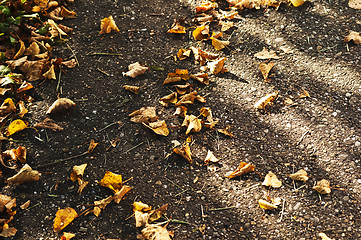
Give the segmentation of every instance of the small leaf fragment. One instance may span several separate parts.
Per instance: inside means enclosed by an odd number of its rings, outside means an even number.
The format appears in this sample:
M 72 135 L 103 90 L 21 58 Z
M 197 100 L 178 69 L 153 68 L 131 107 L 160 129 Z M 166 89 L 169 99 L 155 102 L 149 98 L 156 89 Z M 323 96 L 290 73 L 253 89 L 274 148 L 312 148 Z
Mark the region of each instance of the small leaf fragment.
M 259 64 L 259 68 L 263 76 L 265 81 L 268 82 L 270 82 L 268 78 L 269 76 L 269 74 L 274 65 L 274 63 L 273 62 L 265 63 L 267 62 L 263 62 Z
M 232 178 L 236 177 L 241 176 L 248 173 L 256 171 L 255 170 L 255 166 L 250 163 L 242 162 L 241 162 L 235 171 L 231 173 L 227 176 L 225 177 Z
M 63 234 L 61 238 L 61 240 L 69 240 L 77 235 L 75 235 L 75 234 L 67 232 L 63 232 Z
M 158 225 L 153 224 L 149 224 L 144 228 L 143 228 L 141 232 L 144 238 L 150 240 L 171 240 L 169 233 L 166 228 Z
M 361 44 L 361 33 L 353 31 L 351 31 L 350 34 L 345 37 L 344 41 L 347 42 L 353 41 L 356 44 Z
M 349 0 L 348 5 L 350 8 L 357 9 L 361 9 L 361 1 L 359 0 Z
M 315 186 L 312 188 L 321 194 L 327 194 L 331 193 L 330 182 L 328 181 L 329 180 L 323 179 L 319 181 L 318 180 L 316 186 Z
M 271 203 L 267 201 L 260 199 L 259 202 L 260 207 L 266 210 L 272 210 L 277 208 L 277 205 Z
M 157 120 L 159 121 L 149 123 L 149 125 L 142 123 L 142 124 L 155 132 L 156 134 L 164 136 L 168 136 L 169 132 L 168 128 L 165 121 L 163 120 Z
M 218 51 L 222 50 L 223 49 L 228 45 L 231 43 L 228 41 L 224 41 L 216 39 L 218 38 L 211 37 L 213 47 Z
M 177 56 L 179 60 L 183 60 L 189 57 L 191 52 L 191 49 L 179 49 L 178 54 L 177 52 Z
M 63 131 L 64 129 L 57 124 L 56 125 L 55 121 L 49 118 L 44 119 L 42 122 L 40 122 L 35 124 L 34 126 L 35 128 L 44 129 L 49 129 L 55 132 L 59 131 Z
M 143 107 L 140 109 L 135 111 L 128 115 L 131 117 L 130 121 L 137 123 L 142 123 L 142 122 L 146 123 L 153 122 L 158 120 L 158 116 L 156 116 L 156 108 L 154 107 Z
M 138 94 L 141 88 L 137 86 L 125 85 L 123 85 L 123 88 L 126 90 L 131 92 L 135 94 Z
M 301 181 L 305 182 L 310 178 L 307 176 L 307 172 L 304 170 L 302 169 L 296 172 L 297 173 L 291 174 L 289 175 L 291 179 L 297 181 Z
M 216 158 L 212 152 L 213 151 L 208 150 L 207 156 L 206 157 L 204 161 L 204 162 L 206 165 L 210 162 L 217 163 L 219 162 L 219 159 Z
M 133 211 L 139 211 L 146 212 L 151 210 L 151 206 L 148 205 L 144 203 L 140 202 L 134 202 L 133 205 Z
M 321 240 L 334 240 L 330 238 L 326 235 L 326 234 L 321 232 L 321 233 L 318 234 L 319 237 L 321 237 Z
M 278 180 L 277 176 L 272 172 L 270 171 L 265 177 L 264 181 L 263 181 L 262 185 L 266 186 L 270 186 L 274 188 L 278 188 L 282 186 L 282 181 Z
M 162 106 L 167 107 L 168 107 L 170 103 L 173 104 L 174 104 L 178 101 L 177 98 L 177 94 L 176 92 L 172 92 L 172 93 L 168 95 L 161 98 L 159 102 Z
M 89 153 L 93 152 L 96 147 L 99 143 L 97 143 L 92 139 L 91 139 L 87 152 Z
M 192 34 L 195 40 L 199 41 L 204 40 L 209 38 L 209 26 L 207 25 L 203 25 L 196 27 L 196 28 L 193 32 Z
M 98 217 L 100 215 L 101 211 L 101 210 L 105 209 L 106 206 L 113 201 L 114 196 L 110 196 L 106 198 L 98 201 L 94 201 L 94 207 L 93 211 L 94 215 Z
M 27 164 L 25 164 L 20 170 L 18 173 L 11 177 L 7 179 L 7 182 L 13 184 L 20 184 L 28 182 L 39 181 L 41 175 L 42 174 L 35 170 L 34 170 Z
M 307 1 L 305 0 L 290 0 L 290 1 L 294 7 L 298 7 L 305 3 Z
M 231 130 L 231 126 L 227 126 L 223 129 L 217 129 L 217 131 L 227 136 L 232 137 L 234 136 Z
M 139 62 L 135 62 L 137 63 L 130 64 L 128 67 L 129 71 L 124 73 L 123 71 L 123 76 L 128 76 L 132 78 L 134 78 L 145 73 L 149 68 L 140 65 Z
M 186 134 L 188 135 L 191 131 L 194 132 L 199 132 L 201 130 L 202 126 L 201 120 L 196 117 L 197 116 L 191 115 L 186 115 L 184 120 L 182 124 L 182 126 L 186 126 L 187 127 Z
M 29 200 L 24 203 L 25 204 L 20 205 L 20 209 L 24 209 L 23 210 L 28 208 L 30 205 L 30 200 Z
M 46 113 L 47 114 L 51 115 L 52 114 L 57 114 L 66 112 L 68 110 L 76 105 L 73 101 L 67 98 L 59 98 L 51 105 Z
M 149 214 L 149 223 L 151 223 L 157 220 L 162 217 L 162 216 L 167 209 L 168 208 L 168 204 L 166 204 L 164 205 L 159 208 L 155 210 L 150 211 Z
M 255 54 L 254 55 L 256 58 L 264 60 L 271 59 L 279 59 L 279 58 L 275 52 L 276 51 L 271 50 L 270 52 L 267 48 L 263 48 L 263 50 L 262 51 Z
M 179 148 L 175 148 L 174 147 L 173 152 L 181 156 L 187 160 L 188 162 L 192 164 L 193 162 L 191 157 L 191 153 L 190 148 L 188 143 L 186 143 L 182 146 L 184 147 Z
M 190 75 L 191 78 L 196 80 L 206 85 L 209 85 L 209 77 L 207 73 L 196 73 L 198 74 L 194 74 Z
M 116 202 L 118 205 L 119 203 L 125 195 L 127 193 L 132 189 L 132 187 L 125 185 L 119 190 L 119 191 L 114 194 L 114 200 L 113 198 L 114 202 Z
M 17 234 L 17 229 L 16 229 L 13 227 L 7 228 L 3 227 L 3 229 L 1 233 L 0 234 L 1 237 L 9 238 L 10 237 L 15 236 L 16 232 Z M 6 223 L 4 226 L 7 225 Z
M 175 20 L 172 26 L 171 25 L 171 29 L 168 30 L 167 33 L 184 34 L 186 33 L 186 29 L 185 27 L 181 25 L 182 19 L 178 20 Z
M 112 16 L 107 17 L 109 18 L 105 18 L 101 20 L 101 29 L 99 33 L 99 35 L 107 33 L 109 33 L 113 30 L 117 32 L 119 32 L 119 30 Z
M 268 94 L 260 99 L 260 100 L 255 103 L 254 108 L 258 110 L 265 110 L 265 108 L 273 103 L 274 101 L 278 96 L 278 91 L 275 91 L 275 92 Z
M 53 223 L 54 231 L 55 232 L 59 232 L 72 222 L 78 215 L 76 211 L 72 208 L 68 207 L 68 208 L 58 210 L 56 214 L 56 218 L 54 220 L 54 225 Z
M 219 74 L 219 73 L 227 71 L 227 70 L 223 68 L 225 63 L 226 57 L 224 57 L 217 60 L 213 61 L 212 61 L 207 64 L 207 67 L 212 74 L 215 75 Z

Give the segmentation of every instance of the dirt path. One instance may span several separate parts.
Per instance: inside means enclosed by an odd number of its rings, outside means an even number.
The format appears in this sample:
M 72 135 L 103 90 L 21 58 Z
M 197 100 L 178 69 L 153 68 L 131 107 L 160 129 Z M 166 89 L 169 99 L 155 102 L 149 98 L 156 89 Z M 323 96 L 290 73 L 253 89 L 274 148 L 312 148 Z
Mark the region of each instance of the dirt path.
M 195 161 L 202 162 L 208 150 L 213 151 L 223 164 L 208 167 L 193 165 L 175 155 L 165 158 L 172 150 L 172 140 L 183 142 L 186 137 L 181 120 L 172 118 L 173 108 L 162 109 L 157 101 L 171 92 L 161 84 L 168 73 L 178 68 L 195 72 L 199 68 L 192 60 L 174 61 L 172 56 L 181 48 L 195 46 L 208 51 L 213 51 L 209 42 L 196 43 L 190 36 L 176 37 L 166 33 L 175 19 L 184 18 L 190 23 L 197 3 L 188 1 L 79 1 L 74 6 L 79 18 L 63 22 L 75 29 L 68 46 L 61 46 L 56 50 L 59 56 L 71 58 L 74 50 L 80 66 L 61 75 L 61 96 L 72 98 L 77 104 L 77 110 L 56 119 L 66 129 L 61 133 L 39 132 L 38 137 L 44 141 L 35 140 L 33 133 L 25 133 L 21 137 L 28 141 L 30 164 L 36 166 L 78 154 L 86 150 L 89 139 L 94 139 L 101 144 L 92 155 L 38 169 L 44 172 L 42 181 L 15 187 L 4 187 L 3 191 L 25 201 L 29 199 L 36 205 L 28 211 L 20 212 L 14 221 L 19 232 L 14 239 L 57 239 L 57 234 L 53 233 L 52 224 L 58 208 L 73 207 L 80 212 L 96 201 L 106 197 L 112 193 L 97 184 L 107 170 L 121 174 L 124 179 L 134 178 L 127 183 L 134 188 L 119 205 L 111 204 L 95 219 L 89 215 L 80 217 L 65 229 L 76 234 L 78 239 L 136 239 L 136 232 L 131 207 L 133 201 L 141 201 L 156 207 L 169 203 L 168 216 L 191 224 L 170 224 L 167 228 L 175 232 L 175 239 L 320 239 L 317 233 L 324 232 L 332 239 L 357 239 L 361 237 L 361 186 L 360 163 L 361 139 L 360 131 L 361 101 L 361 46 L 342 42 L 349 30 L 361 31 L 360 11 L 350 9 L 345 1 L 313 1 L 297 8 L 282 5 L 279 10 L 245 10 L 235 22 L 236 27 L 224 37 L 230 41 L 229 47 L 220 54 L 227 57 L 225 66 L 230 72 L 216 77 L 207 88 L 194 82 L 208 102 L 204 105 L 211 108 L 221 127 L 231 124 L 234 138 L 229 138 L 214 131 L 203 131 L 195 135 L 191 147 Z M 156 106 L 158 114 L 168 121 L 171 131 L 168 137 L 161 137 L 137 124 L 130 122 L 127 114 L 144 106 Z M 241 161 L 252 162 L 263 177 L 271 170 L 284 182 L 282 188 L 269 190 L 261 185 L 262 179 L 256 173 L 243 176 L 239 179 L 230 179 L 223 177 L 227 172 L 235 170 Z M 32 116 L 30 123 L 42 119 L 47 108 L 57 96 L 56 83 L 49 81 L 37 88 L 37 100 L 32 110 L 41 114 Z M 275 63 L 270 83 L 265 83 L 258 67 L 259 62 L 253 55 L 265 47 L 275 51 L 280 57 Z M 91 181 L 80 197 L 75 186 L 69 179 L 71 168 L 82 163 L 89 163 L 85 178 Z M 254 111 L 253 106 L 258 99 L 277 89 L 281 95 L 267 114 Z M 113 15 L 121 32 L 102 37 L 98 35 L 100 19 Z M 154 69 L 133 80 L 122 76 L 129 64 L 137 61 Z M 266 212 L 259 207 L 258 200 L 269 196 L 282 198 L 284 205 L 276 210 Z M 331 194 L 321 196 L 311 189 L 317 180 L 329 179 L 333 188 Z M 288 175 L 302 168 L 312 177 L 306 184 L 293 183 Z M 121 87 L 125 84 L 147 87 L 138 95 L 130 94 Z M 304 90 L 308 90 L 310 98 L 296 98 Z M 282 54 L 281 45 L 294 51 L 290 54 Z M 118 138 L 119 142 L 115 148 L 110 147 L 110 141 Z M 293 104 L 284 104 L 285 98 L 293 98 Z M 114 124 L 103 130 L 107 126 L 120 120 L 122 125 Z

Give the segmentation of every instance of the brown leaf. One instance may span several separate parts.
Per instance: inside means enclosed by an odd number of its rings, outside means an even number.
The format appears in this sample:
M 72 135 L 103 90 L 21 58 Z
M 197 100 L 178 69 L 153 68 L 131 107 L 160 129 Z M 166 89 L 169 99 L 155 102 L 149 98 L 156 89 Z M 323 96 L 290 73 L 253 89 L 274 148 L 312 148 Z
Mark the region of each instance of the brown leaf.
M 230 173 L 231 174 L 225 177 L 232 178 L 237 177 L 255 171 L 255 166 L 250 163 L 242 162 L 241 162 L 237 169 L 234 172 Z
M 189 57 L 191 52 L 191 49 L 179 49 L 178 54 L 177 52 L 177 56 L 179 60 L 183 60 Z
M 274 63 L 273 62 L 265 63 L 267 62 L 263 62 L 259 64 L 259 68 L 263 76 L 265 81 L 267 82 L 271 82 L 268 80 L 269 74 L 269 73 L 273 67 L 274 65 Z
M 209 77 L 207 73 L 196 73 L 198 74 L 194 74 L 190 75 L 190 77 L 206 85 L 209 85 Z
M 263 209 L 268 210 L 272 210 L 277 208 L 278 206 L 274 204 L 264 200 L 260 199 L 259 202 L 260 207 Z
M 310 178 L 307 176 L 307 172 L 304 170 L 302 169 L 296 172 L 297 173 L 291 174 L 289 175 L 291 179 L 297 181 L 301 181 L 305 182 Z
M 101 210 L 105 209 L 106 206 L 110 203 L 111 203 L 114 197 L 115 196 L 110 196 L 106 198 L 98 201 L 94 201 L 94 207 L 93 212 L 96 217 L 98 217 L 101 211 Z
M 4 157 L 9 157 L 13 160 L 15 161 L 19 160 L 20 162 L 24 164 L 26 161 L 26 156 L 27 152 L 25 147 L 20 146 L 16 149 L 13 149 L 7 150 L 4 152 L 3 153 Z
M 217 59 L 219 56 L 218 54 L 214 54 L 203 51 L 203 50 L 192 47 L 191 48 L 193 54 L 196 62 L 197 61 L 201 64 L 199 65 L 203 65 L 208 61 Z
M 219 51 L 225 48 L 226 46 L 230 44 L 230 42 L 228 41 L 223 41 L 216 39 L 218 38 L 211 37 L 213 47 L 218 51 Z
M 64 61 L 60 64 L 63 65 L 69 68 L 73 68 L 76 67 L 77 63 L 75 59 L 72 59 L 68 61 Z
M 282 186 L 282 183 L 273 172 L 270 171 L 265 177 L 264 181 L 263 181 L 262 185 L 266 186 L 270 186 L 274 188 L 278 188 Z
M 175 148 L 174 147 L 173 152 L 181 156 L 191 163 L 191 165 L 193 161 L 192 161 L 190 148 L 188 143 L 185 143 L 182 148 Z
M 67 98 L 59 98 L 51 105 L 46 113 L 47 114 L 57 114 L 65 112 L 76 105 L 73 101 Z
M 16 232 L 17 234 L 17 229 L 13 228 L 15 227 L 11 227 L 9 228 L 3 228 L 3 230 L 0 234 L 1 237 L 9 238 L 10 237 L 15 236 Z
M 119 191 L 114 194 L 114 200 L 113 198 L 114 202 L 116 202 L 118 205 L 119 203 L 125 195 L 127 193 L 132 189 L 132 187 L 125 185 L 119 190 Z
M 201 130 L 202 126 L 201 120 L 196 117 L 197 116 L 191 115 L 186 115 L 184 120 L 182 124 L 182 126 L 186 126 L 187 127 L 186 134 L 188 135 L 191 131 L 194 132 L 199 132 Z
M 8 208 L 4 207 L 13 199 L 11 197 L 6 195 L 0 194 L 0 213 L 2 213 Z
M 51 39 L 55 38 L 59 36 L 60 38 L 62 35 L 66 36 L 67 34 L 60 28 L 58 26 L 54 21 L 55 20 L 49 19 L 47 20 L 49 21 L 47 21 L 50 26 L 50 28 L 49 32 L 51 35 Z
M 157 209 L 150 212 L 149 213 L 149 223 L 151 223 L 157 220 L 162 217 L 162 216 L 165 212 L 166 210 L 167 212 L 168 204 L 166 204 Z
M 23 118 L 26 113 L 28 113 L 28 111 L 25 107 L 25 105 L 23 101 L 19 101 L 18 106 L 19 104 L 19 117 L 22 118 Z
M 310 93 L 309 95 L 308 91 L 304 90 L 298 97 L 299 98 L 306 98 L 310 97 Z
M 212 153 L 209 149 L 206 157 L 204 161 L 204 162 L 206 165 L 210 163 L 208 162 L 212 162 L 217 163 L 219 162 L 219 159 L 216 158 L 213 153 Z
M 166 229 L 166 228 L 161 226 L 152 224 L 148 224 L 145 228 L 143 228 L 141 232 L 142 232 L 143 237 L 150 240 L 171 240 L 169 233 Z
M 44 77 L 47 79 L 56 79 L 55 68 L 54 70 L 54 65 L 51 65 L 51 66 L 48 71 L 43 74 L 43 78 Z
M 192 85 L 188 83 L 184 84 L 186 85 L 177 85 L 173 86 L 175 87 L 178 94 L 182 95 L 188 93 L 186 92 L 191 92 L 192 88 Z
M 232 137 L 233 137 L 233 133 L 231 131 L 231 126 L 227 126 L 223 129 L 217 129 L 217 131 L 227 136 Z
M 179 106 L 186 104 L 193 104 L 194 102 L 197 98 L 197 93 L 198 92 L 194 91 L 188 94 L 183 95 L 175 105 L 176 106 L 178 107 Z
M 112 16 L 107 17 L 109 18 L 105 18 L 101 20 L 101 29 L 99 33 L 99 35 L 107 33 L 107 34 L 111 32 L 113 30 L 117 32 L 119 32 L 119 30 Z
M 30 200 L 29 200 L 24 203 L 25 204 L 20 205 L 20 209 L 24 209 L 23 210 L 28 208 L 30 205 Z
M 20 39 L 19 38 L 20 47 L 18 51 L 14 57 L 13 59 L 17 59 L 23 55 L 26 49 L 25 46 L 24 42 Z
M 204 40 L 209 38 L 209 26 L 207 25 L 203 25 L 196 27 L 196 28 L 193 32 L 192 34 L 195 40 L 199 41 Z
M 331 193 L 330 182 L 328 181 L 329 180 L 323 179 L 319 181 L 318 180 L 316 186 L 315 186 L 312 188 L 321 194 L 327 194 Z
M 255 103 L 254 108 L 258 110 L 265 110 L 266 107 L 271 105 L 278 96 L 278 91 L 275 91 L 275 92 L 268 94 L 260 99 L 260 100 Z
M 40 129 L 49 129 L 55 132 L 59 131 L 63 131 L 64 129 L 57 124 L 56 125 L 55 121 L 49 118 L 44 119 L 42 122 L 40 122 L 35 124 L 34 127 Z
M 171 25 L 171 29 L 168 30 L 167 33 L 184 34 L 186 33 L 186 28 L 183 26 L 182 26 L 180 22 L 184 21 L 182 20 L 184 19 L 178 19 L 180 20 L 175 20 L 172 26 Z
M 27 164 L 25 164 L 16 175 L 7 179 L 7 182 L 13 184 L 19 184 L 28 182 L 39 181 L 41 175 L 38 171 L 34 170 Z
M 131 92 L 135 94 L 138 94 L 141 88 L 137 86 L 125 85 L 123 85 L 123 88 L 126 90 Z
M 81 165 L 75 165 L 72 170 L 70 177 L 71 181 L 75 182 L 76 181 L 79 179 L 82 179 L 84 174 L 85 169 L 87 166 L 87 164 L 83 164 Z
M 17 111 L 16 110 L 16 108 L 12 99 L 11 98 L 7 98 L 7 100 L 6 98 L 0 107 L 0 115 L 3 116 L 9 113 Z
M 222 72 L 227 71 L 223 68 L 224 66 L 224 62 L 225 64 L 226 57 L 223 57 L 217 60 L 213 61 L 212 61 L 207 64 L 207 68 L 209 69 L 210 73 L 216 75 Z
M 359 0 L 349 0 L 348 5 L 350 8 L 357 9 L 361 9 L 361 1 Z
M 264 60 L 271 59 L 279 59 L 279 58 L 275 52 L 276 51 L 269 51 L 269 50 L 265 48 L 264 47 L 262 51 L 255 54 L 254 55 L 256 58 Z
M 135 111 L 128 115 L 131 117 L 130 121 L 137 123 L 146 123 L 153 122 L 158 120 L 158 118 L 156 115 L 156 108 L 154 107 L 143 107 L 140 109 Z
M 228 31 L 230 29 L 234 26 L 234 22 L 228 21 L 219 21 L 219 25 L 221 26 L 221 31 L 224 32 Z
M 61 10 L 60 15 L 65 18 L 76 18 L 76 13 L 73 11 L 71 11 L 67 9 L 63 6 L 61 6 Z
M 157 120 L 159 121 L 149 123 L 149 125 L 142 123 L 142 124 L 155 132 L 156 134 L 164 136 L 168 136 L 169 132 L 168 128 L 165 121 L 163 120 Z
M 93 152 L 96 147 L 99 143 L 97 143 L 92 139 L 91 139 L 88 149 L 87 153 L 88 152 L 89 153 Z
M 63 234 L 61 238 L 61 240 L 69 240 L 77 235 L 74 235 L 76 234 L 65 232 L 63 232 Z
M 69 207 L 64 209 L 59 209 L 56 214 L 56 218 L 54 220 L 54 225 L 53 223 L 54 231 L 55 232 L 59 232 L 72 222 L 78 215 L 76 211 L 72 208 Z
M 319 237 L 321 237 L 321 240 L 334 240 L 330 238 L 326 235 L 326 234 L 321 232 L 321 233 L 318 234 Z M 361 7 L 360 8 L 361 10 Z
M 139 64 L 139 62 L 135 62 L 137 63 L 130 64 L 128 67 L 129 71 L 124 73 L 123 71 L 123 76 L 128 76 L 132 78 L 134 78 L 145 73 L 149 68 L 148 67 L 144 67 Z
M 162 106 L 167 107 L 168 107 L 170 103 L 173 104 L 174 104 L 178 101 L 177 98 L 177 94 L 176 92 L 172 92 L 172 93 L 168 95 L 161 98 L 159 102 Z
M 144 226 L 148 223 L 149 217 L 149 213 L 144 213 L 140 211 L 135 211 L 134 214 L 136 223 L 136 227 L 140 227 Z
M 344 41 L 347 42 L 353 41 L 356 44 L 361 44 L 361 34 L 357 32 L 353 31 L 351 31 L 349 35 L 345 37 Z
M 178 106 L 176 109 L 176 110 L 173 115 L 176 116 L 180 116 L 184 118 L 185 118 L 185 117 L 187 114 L 187 107 L 183 106 Z

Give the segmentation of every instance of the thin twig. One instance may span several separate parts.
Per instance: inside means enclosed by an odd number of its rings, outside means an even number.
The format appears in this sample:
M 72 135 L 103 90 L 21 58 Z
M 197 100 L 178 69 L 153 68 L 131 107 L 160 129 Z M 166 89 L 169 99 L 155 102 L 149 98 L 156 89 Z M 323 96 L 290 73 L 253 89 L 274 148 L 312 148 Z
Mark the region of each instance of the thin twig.
M 300 138 L 298 142 L 297 141 L 297 145 L 299 145 L 307 134 L 309 133 L 308 129 Z
M 133 179 L 135 177 L 132 177 L 122 182 L 122 184 L 123 184 Z
M 83 156 L 89 153 L 87 150 L 86 152 L 84 152 L 78 155 L 72 156 L 68 158 L 62 159 L 57 160 L 50 163 L 45 164 L 36 166 L 35 168 L 39 168 L 52 165 L 62 162 L 63 162 L 73 159 Z
M 57 88 L 56 89 L 57 93 L 58 91 L 60 86 L 61 80 L 61 71 L 62 73 L 61 69 L 61 67 L 59 73 Z
M 260 185 L 260 183 L 258 183 L 256 184 L 251 186 L 247 188 L 241 190 L 244 191 L 249 190 L 256 187 Z
M 110 124 L 99 130 L 97 131 L 100 132 L 116 124 L 120 124 L 123 122 L 119 121 L 116 121 L 118 122 L 114 122 Z M 125 125 L 123 124 L 122 124 L 121 127 Z
M 144 142 L 142 142 L 137 145 L 133 147 L 122 153 L 120 154 L 125 154 L 129 152 L 142 145 Z
M 24 210 L 28 211 L 33 208 L 37 206 L 43 204 L 40 202 Z
M 285 203 L 285 199 L 283 199 L 283 203 L 282 207 L 281 216 L 279 220 L 277 221 L 280 222 L 281 222 L 283 218 L 284 210 Z
M 102 70 L 99 68 L 95 69 L 100 72 L 109 77 L 111 75 L 109 74 L 103 70 Z
M 66 43 L 67 47 L 69 48 L 73 55 L 76 61 L 78 66 L 80 65 L 77 58 L 75 53 L 73 49 L 70 47 L 68 43 Z
M 112 53 L 98 52 L 92 52 L 85 54 L 88 55 L 99 55 L 114 56 L 122 56 L 122 54 L 118 53 Z
M 207 211 L 219 211 L 231 209 L 236 208 L 236 206 L 231 206 L 227 207 L 219 208 L 210 209 Z
M 185 189 L 181 187 L 177 184 L 171 180 L 169 178 L 165 177 L 166 179 L 180 189 L 184 191 Z

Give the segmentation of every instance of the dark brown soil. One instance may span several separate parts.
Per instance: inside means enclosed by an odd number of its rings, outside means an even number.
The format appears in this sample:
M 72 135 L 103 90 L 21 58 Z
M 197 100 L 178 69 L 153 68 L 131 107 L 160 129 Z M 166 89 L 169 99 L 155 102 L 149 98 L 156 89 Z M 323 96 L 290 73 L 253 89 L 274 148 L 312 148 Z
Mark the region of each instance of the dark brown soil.
M 277 11 L 273 8 L 262 10 L 244 10 L 235 21 L 236 27 L 225 36 L 232 44 L 220 54 L 227 57 L 226 63 L 229 73 L 218 75 L 207 88 L 196 82 L 191 82 L 208 101 L 204 104 L 196 104 L 188 110 L 198 116 L 199 107 L 207 106 L 212 109 L 214 117 L 220 120 L 218 127 L 232 126 L 233 138 L 222 135 L 213 130 L 204 130 L 193 135 L 192 154 L 196 164 L 191 165 L 176 154 L 164 158 L 173 151 L 172 139 L 182 142 L 186 139 L 185 129 L 180 127 L 183 120 L 171 117 L 175 108 L 162 108 L 158 101 L 173 90 L 161 84 L 169 72 L 179 69 L 187 69 L 194 73 L 200 68 L 193 60 L 173 61 L 178 49 L 194 46 L 213 51 L 209 42 L 196 43 L 190 35 L 176 36 L 166 33 L 175 19 L 186 18 L 187 27 L 191 27 L 196 1 L 143 0 L 113 1 L 80 1 L 75 2 L 76 19 L 62 22 L 75 29 L 67 45 L 56 47 L 55 54 L 65 58 L 77 57 L 79 66 L 62 74 L 60 80 L 46 82 L 36 87 L 35 100 L 27 120 L 32 124 L 44 119 L 46 110 L 58 96 L 71 98 L 78 104 L 74 111 L 54 119 L 66 130 L 58 133 L 28 129 L 14 136 L 27 148 L 29 165 L 42 172 L 41 181 L 17 186 L 3 186 L 2 192 L 17 198 L 18 205 L 31 200 L 30 209 L 18 212 L 12 223 L 19 231 L 13 239 L 60 239 L 59 234 L 53 232 L 53 222 L 57 209 L 71 207 L 81 212 L 97 201 L 113 193 L 97 183 L 108 170 L 122 175 L 133 188 L 118 205 L 110 203 L 97 219 L 91 214 L 75 219 L 64 231 L 76 233 L 76 239 L 136 239 L 137 231 L 131 209 L 133 201 L 141 201 L 155 207 L 169 204 L 167 216 L 190 224 L 171 224 L 166 227 L 174 232 L 176 239 L 319 239 L 318 234 L 323 231 L 332 239 L 360 239 L 361 213 L 360 135 L 361 97 L 361 45 L 343 43 L 343 38 L 351 31 L 361 31 L 360 11 L 349 8 L 346 1 L 329 0 L 308 2 L 298 8 L 282 5 Z M 127 114 L 144 106 L 156 106 L 159 117 L 166 120 L 171 132 L 168 137 L 162 137 L 138 124 L 131 122 Z M 257 172 L 236 179 L 224 178 L 226 173 L 235 169 L 241 161 L 252 162 L 262 177 L 272 170 L 283 182 L 282 188 L 267 190 Z M 271 83 L 265 83 L 258 69 L 259 60 L 253 57 L 265 47 L 274 50 L 282 57 L 275 62 Z M 77 185 L 69 180 L 72 166 L 88 163 L 84 178 L 90 182 L 81 195 L 77 194 Z M 280 97 L 267 113 L 259 113 L 252 108 L 256 100 L 275 90 L 280 91 Z M 100 19 L 113 15 L 121 32 L 98 36 Z M 152 68 L 146 74 L 133 79 L 122 76 L 128 65 L 137 61 Z M 258 206 L 258 199 L 265 199 L 267 195 L 284 199 L 284 206 L 272 211 L 265 211 Z M 333 188 L 331 194 L 321 195 L 311 189 L 316 180 L 329 179 Z M 85 152 L 91 139 L 100 143 L 92 154 L 48 166 L 41 166 Z M 293 183 L 288 175 L 302 168 L 312 177 L 305 183 Z M 201 165 L 208 149 L 220 159 L 220 164 L 209 167 Z M 124 90 L 123 84 L 145 86 L 138 96 Z M 302 90 L 307 90 L 312 98 L 296 99 Z M 281 54 L 280 46 L 286 46 L 293 50 L 292 54 Z M 290 106 L 282 103 L 286 97 L 293 97 L 295 105 Z M 110 141 L 119 138 L 116 148 L 110 147 Z M 15 173 L 4 170 L 5 178 Z M 220 3 L 224 10 L 228 4 Z

